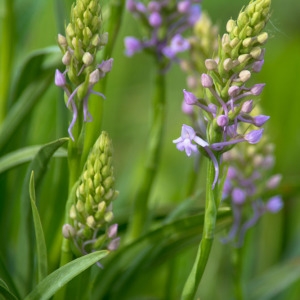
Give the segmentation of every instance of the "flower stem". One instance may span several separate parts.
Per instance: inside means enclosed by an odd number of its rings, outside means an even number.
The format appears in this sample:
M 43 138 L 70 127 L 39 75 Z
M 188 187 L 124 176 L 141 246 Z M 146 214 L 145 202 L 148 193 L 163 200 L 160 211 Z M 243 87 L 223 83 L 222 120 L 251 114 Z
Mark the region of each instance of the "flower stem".
M 155 82 L 155 92 L 152 104 L 152 109 L 153 115 L 150 133 L 149 137 L 149 141 L 146 159 L 146 164 L 138 184 L 138 190 L 134 199 L 133 212 L 131 222 L 129 225 L 128 239 L 132 240 L 140 236 L 145 230 L 148 217 L 148 206 L 150 194 L 157 171 L 157 169 L 159 162 L 162 145 L 162 140 L 165 117 L 165 76 L 161 71 L 160 66 L 157 71 Z
M 232 259 L 234 267 L 234 273 L 233 277 L 234 281 L 234 289 L 235 299 L 238 300 L 243 300 L 244 298 L 243 287 L 242 280 L 243 276 L 242 273 L 243 269 L 242 260 L 242 256 L 243 248 L 235 248 L 237 249 L 233 249 Z
M 181 299 L 184 300 L 193 300 L 194 298 L 201 280 L 207 264 L 214 238 L 215 225 L 217 216 L 218 204 L 218 183 L 213 190 L 212 185 L 214 181 L 214 163 L 210 160 L 208 161 L 207 172 L 206 195 L 205 217 L 204 222 L 203 233 L 201 241 L 199 245 L 196 258 L 193 267 L 185 284 L 182 294 Z M 218 162 L 220 157 L 217 157 Z

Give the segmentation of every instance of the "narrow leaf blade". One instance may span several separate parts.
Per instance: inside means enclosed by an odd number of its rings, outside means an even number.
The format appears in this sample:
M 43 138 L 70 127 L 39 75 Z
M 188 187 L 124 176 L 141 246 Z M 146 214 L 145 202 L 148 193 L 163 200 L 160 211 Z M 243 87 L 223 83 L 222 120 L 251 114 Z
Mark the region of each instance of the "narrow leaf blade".
M 32 172 L 31 175 L 29 187 L 29 191 L 31 203 L 33 217 L 35 234 L 36 235 L 37 257 L 38 282 L 39 282 L 46 277 L 48 273 L 47 252 L 45 239 L 41 222 L 37 207 L 36 206 L 35 190 L 34 183 L 34 172 Z
M 97 251 L 76 259 L 58 269 L 49 275 L 37 285 L 33 291 L 24 299 L 26 300 L 44 300 L 48 299 L 53 295 L 63 286 L 76 276 L 106 256 L 110 252 L 103 250 L 101 251 Z

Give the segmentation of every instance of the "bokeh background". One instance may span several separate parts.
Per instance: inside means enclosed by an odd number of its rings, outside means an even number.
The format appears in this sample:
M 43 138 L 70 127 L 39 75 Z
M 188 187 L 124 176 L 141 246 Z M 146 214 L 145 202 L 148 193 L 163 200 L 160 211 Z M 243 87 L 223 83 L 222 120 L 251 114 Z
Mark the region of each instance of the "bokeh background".
M 273 0 L 271 20 L 267 28 L 270 37 L 266 47 L 265 63 L 262 72 L 256 76 L 258 82 L 267 83 L 261 98 L 261 106 L 264 114 L 271 116 L 264 132 L 275 145 L 276 161 L 275 172 L 283 175 L 281 190 L 284 202 L 284 209 L 276 215 L 266 215 L 256 227 L 250 230 L 247 240 L 245 277 L 250 279 L 261 274 L 278 264 L 300 255 L 300 75 L 300 2 L 296 0 Z M 142 53 L 130 58 L 124 56 L 123 38 L 128 35 L 141 36 L 137 22 L 126 11 L 123 16 L 121 29 L 112 56 L 114 60 L 113 69 L 109 75 L 105 95 L 103 128 L 112 136 L 115 152 L 114 156 L 117 182 L 120 195 L 116 203 L 116 209 L 120 218 L 128 212 L 134 193 L 132 188 L 143 166 L 144 153 L 147 142 L 151 116 L 151 99 L 153 92 L 154 65 L 152 58 Z M 0 0 L 1 33 L 0 47 L 9 48 L 11 63 L 9 70 L 0 65 L 0 71 L 7 80 L 7 95 L 12 94 L 17 87 L 12 86 L 20 71 L 19 67 L 29 54 L 42 48 L 56 46 L 56 37 L 58 32 L 63 33 L 64 21 L 69 15 L 70 0 L 45 1 L 19 0 L 11 1 L 14 12 L 14 37 L 7 43 L 3 19 L 5 0 Z M 151 206 L 156 207 L 164 207 L 182 202 L 186 191 L 183 185 L 193 164 L 193 160 L 176 150 L 172 141 L 180 135 L 181 125 L 189 120 L 181 113 L 182 89 L 186 88 L 185 76 L 175 64 L 167 75 L 167 116 L 161 165 L 151 198 Z M 12 139 L 7 142 L 2 151 L 2 155 L 22 147 L 46 143 L 62 136 L 67 136 L 68 113 L 62 101 L 62 93 L 52 83 L 39 100 L 30 113 L 17 129 Z M 50 248 L 50 260 L 59 250 L 55 233 L 61 225 L 60 221 L 67 193 L 66 180 L 67 176 L 65 160 L 60 158 L 51 164 L 40 193 L 41 197 L 40 208 L 45 231 L 52 232 L 46 240 Z M 19 204 L 14 199 L 18 198 L 26 168 L 20 167 L 0 175 L 0 213 L 1 239 L 0 248 L 3 253 L 9 252 L 15 245 L 14 238 L 18 233 Z M 207 273 L 202 284 L 203 299 L 229 299 L 230 291 L 228 284 L 231 271 L 228 259 L 230 252 L 229 246 L 222 245 L 217 238 L 213 250 Z M 244 0 L 203 0 L 203 8 L 219 26 L 222 34 L 229 18 L 236 18 L 242 6 L 248 3 Z M 271 299 L 300 299 L 300 279 Z M 188 274 L 196 247 L 192 247 L 179 258 L 179 264 L 182 269 L 182 278 Z M 103 0 L 104 32 L 105 26 L 106 7 L 110 1 Z M 10 98 L 7 107 L 11 107 L 14 99 Z M 103 101 L 93 97 L 91 101 Z M 35 73 L 37 66 L 31 67 Z M 204 186 L 204 180 L 198 184 Z

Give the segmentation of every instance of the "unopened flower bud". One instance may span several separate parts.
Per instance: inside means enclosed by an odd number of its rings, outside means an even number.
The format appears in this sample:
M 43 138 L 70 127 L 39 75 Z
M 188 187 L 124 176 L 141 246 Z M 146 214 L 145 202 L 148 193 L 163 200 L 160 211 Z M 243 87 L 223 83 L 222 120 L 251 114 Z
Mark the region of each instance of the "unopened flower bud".
M 240 88 L 238 86 L 232 85 L 234 86 L 229 87 L 228 91 L 228 95 L 233 98 L 234 97 L 236 97 L 240 92 Z
M 241 111 L 248 114 L 249 113 L 252 111 L 253 107 L 253 100 L 248 100 L 243 103 Z
M 98 69 L 94 70 L 89 76 L 89 83 L 93 85 L 99 82 L 100 78 L 100 73 Z
M 72 56 L 70 52 L 68 51 L 66 51 L 62 58 L 62 63 L 66 66 L 70 65 L 71 63 Z
M 203 87 L 208 88 L 213 86 L 213 81 L 211 77 L 208 74 L 204 73 L 201 76 L 201 82 Z
M 255 61 L 252 66 L 252 70 L 257 73 L 260 72 L 264 63 L 264 60 L 257 60 L 259 61 Z
M 189 92 L 184 89 L 183 92 L 184 96 L 184 100 L 186 104 L 191 105 L 193 105 L 197 103 L 198 102 L 197 98 L 193 93 Z
M 266 32 L 261 33 L 257 38 L 257 41 L 261 44 L 263 44 L 267 41 L 268 37 L 268 33 Z
M 109 243 L 109 244 L 107 248 L 109 249 L 107 250 L 114 251 L 119 247 L 120 242 L 120 238 L 119 237 L 114 239 Z
M 213 70 L 217 69 L 218 65 L 216 61 L 212 59 L 206 59 L 205 61 L 205 65 L 208 71 L 209 70 Z
M 262 136 L 264 130 L 263 129 L 259 129 L 257 130 L 253 130 L 244 136 L 245 140 L 249 142 L 251 144 L 255 144 L 259 142 Z
M 282 175 L 281 174 L 278 174 L 274 175 L 268 180 L 266 185 L 268 189 L 273 189 L 277 188 L 282 179 Z
M 259 115 L 253 118 L 254 121 L 253 124 L 256 126 L 261 127 L 263 125 L 269 120 L 270 116 L 263 115 Z
M 252 90 L 250 90 L 253 95 L 257 96 L 261 94 L 263 90 L 263 89 L 265 86 L 265 84 L 256 84 L 250 89 Z
M 57 69 L 56 68 L 55 75 L 55 85 L 59 87 L 64 87 L 66 84 L 66 80 L 64 74 L 62 73 Z
M 94 59 L 93 55 L 91 53 L 87 52 L 85 52 L 82 58 L 82 62 L 87 66 L 91 65 L 93 63 Z
M 221 115 L 217 117 L 217 122 L 218 126 L 223 127 L 228 125 L 228 121 L 229 121 L 227 116 L 225 115 Z
M 236 22 L 233 20 L 231 19 L 227 22 L 226 27 L 226 31 L 230 33 L 230 32 L 234 31 L 233 30 L 236 26 Z
M 75 236 L 76 232 L 74 228 L 69 224 L 64 224 L 62 228 L 62 232 L 63 236 L 67 239 L 69 239 Z
M 244 70 L 239 73 L 239 77 L 242 82 L 245 82 L 249 80 L 251 76 L 251 72 L 248 70 Z

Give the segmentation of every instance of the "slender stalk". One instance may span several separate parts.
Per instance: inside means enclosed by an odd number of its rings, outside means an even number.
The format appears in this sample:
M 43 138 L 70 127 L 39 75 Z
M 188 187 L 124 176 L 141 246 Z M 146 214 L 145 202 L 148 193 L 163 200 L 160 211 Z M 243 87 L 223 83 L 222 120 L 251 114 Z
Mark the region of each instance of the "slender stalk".
M 235 299 L 238 300 L 243 300 L 244 298 L 243 286 L 242 279 L 243 278 L 242 273 L 243 269 L 242 260 L 242 254 L 243 248 L 235 248 L 237 249 L 233 249 L 232 259 L 234 267 L 234 272 L 233 276 L 234 282 L 234 289 Z
M 215 186 L 214 190 L 212 190 L 212 186 L 214 179 L 214 167 L 213 162 L 209 159 L 207 169 L 206 200 L 205 215 L 203 233 L 201 241 L 199 245 L 196 258 L 193 267 L 184 287 L 181 298 L 183 300 L 193 300 L 197 291 L 199 285 L 206 267 L 210 253 L 214 238 L 214 234 L 217 215 L 218 203 L 218 185 Z
M 0 78 L 0 124 L 2 123 L 6 115 L 7 105 L 7 97 L 9 89 L 9 84 L 11 80 L 11 70 L 14 52 L 15 45 L 14 40 L 15 42 L 15 33 L 14 35 L 15 27 L 14 5 L 14 1 L 10 0 L 5 0 L 5 14 L 2 22 L 1 39 L 1 44 L 6 46 L 2 46 L 0 52 L 0 63 L 1 67 Z
M 165 75 L 161 72 L 161 68 L 158 68 L 155 81 L 155 92 L 152 104 L 153 117 L 150 131 L 148 148 L 146 156 L 146 164 L 138 184 L 137 183 L 138 189 L 134 201 L 132 217 L 128 233 L 128 239 L 132 240 L 140 236 L 145 230 L 148 217 L 148 206 L 150 193 L 157 173 L 162 145 L 162 139 L 165 120 Z

